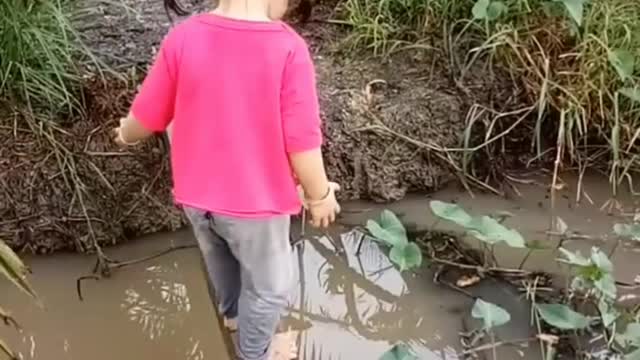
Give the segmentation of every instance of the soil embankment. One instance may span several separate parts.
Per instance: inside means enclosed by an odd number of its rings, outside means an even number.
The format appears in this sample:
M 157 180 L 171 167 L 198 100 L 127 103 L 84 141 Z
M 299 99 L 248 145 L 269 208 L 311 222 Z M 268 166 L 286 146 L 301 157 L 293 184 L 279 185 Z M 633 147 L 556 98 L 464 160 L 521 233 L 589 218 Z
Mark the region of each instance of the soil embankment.
M 16 249 L 44 253 L 64 249 L 80 251 L 91 251 L 95 240 L 102 245 L 153 232 L 173 230 L 185 224 L 180 212 L 172 206 L 167 148 L 164 139 L 158 138 L 130 151 L 122 151 L 113 144 L 109 131 L 126 111 L 135 89 L 161 38 L 170 25 L 160 1 L 142 2 L 129 0 L 119 5 L 88 0 L 87 13 L 78 25 L 88 44 L 102 60 L 114 68 L 125 81 L 112 76 L 105 82 L 95 78 L 87 83 L 85 93 L 88 114 L 48 123 L 29 120 L 9 110 L 1 119 L 0 189 L 3 194 L 0 204 L 0 235 Z M 320 19 L 332 13 L 319 3 L 314 21 L 297 27 L 313 48 L 318 74 L 318 83 L 325 124 L 326 156 L 331 178 L 343 184 L 343 199 L 399 200 L 410 192 L 433 192 L 457 177 L 454 168 L 460 153 L 446 153 L 440 149 L 459 147 L 470 107 L 480 104 L 492 108 L 498 103 L 503 110 L 517 106 L 512 88 L 502 86 L 484 71 L 469 71 L 483 76 L 469 76 L 464 84 L 456 83 L 448 65 L 447 56 L 440 50 L 405 50 L 384 60 L 340 49 L 335 45 L 344 38 L 343 29 Z M 191 4 L 199 12 L 205 7 Z

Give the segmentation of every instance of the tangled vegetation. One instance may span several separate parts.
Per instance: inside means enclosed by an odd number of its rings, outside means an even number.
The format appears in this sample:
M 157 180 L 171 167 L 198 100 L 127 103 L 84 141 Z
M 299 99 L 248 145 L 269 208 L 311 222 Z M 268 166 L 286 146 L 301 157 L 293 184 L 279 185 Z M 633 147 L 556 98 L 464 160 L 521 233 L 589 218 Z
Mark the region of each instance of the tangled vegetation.
M 0 273 L 6 278 L 31 297 L 36 299 L 36 295 L 26 278 L 29 270 L 13 251 L 0 239 Z M 5 324 L 19 329 L 18 323 L 11 316 L 9 312 L 5 310 L 0 306 L 0 319 Z M 18 359 L 18 358 L 4 341 L 0 338 L 0 354 L 6 354 L 11 360 Z
M 561 237 L 556 249 L 559 254 L 558 262 L 566 265 L 570 273 L 566 275 L 569 280 L 567 289 L 541 290 L 540 275 L 522 270 L 531 252 L 541 249 L 538 244 L 526 241 L 518 231 L 503 225 L 504 216 L 472 216 L 458 205 L 435 201 L 431 201 L 431 210 L 438 218 L 455 224 L 464 229 L 464 236 L 470 236 L 482 243 L 481 256 L 475 259 L 470 256 L 467 263 L 440 259 L 432 249 L 421 249 L 427 254 L 427 261 L 442 265 L 467 269 L 475 268 L 478 273 L 477 281 L 486 276 L 497 276 L 509 274 L 509 281 L 519 288 L 523 289 L 527 300 L 532 306 L 531 321 L 537 328 L 537 336 L 527 339 L 522 339 L 519 343 L 540 342 L 544 360 L 555 359 L 560 348 L 570 348 L 572 358 L 595 358 L 586 356 L 597 353 L 607 359 L 632 360 L 640 358 L 640 308 L 631 309 L 620 305 L 621 301 L 617 287 L 620 283 L 615 280 L 613 264 L 610 259 L 616 248 L 608 255 L 597 247 L 592 247 L 589 257 L 562 247 L 565 240 L 570 239 L 571 231 L 561 219 L 557 219 L 557 236 Z M 412 242 L 397 241 L 406 238 L 406 231 L 398 218 L 390 211 L 384 211 L 380 221 L 369 221 L 367 229 L 382 244 L 390 247 L 390 260 L 402 271 L 410 270 L 421 265 L 423 255 L 417 256 L 412 249 L 418 246 Z M 481 337 L 489 337 L 487 343 L 464 351 L 465 356 L 484 351 L 492 351 L 494 360 L 497 359 L 496 348 L 508 343 L 497 340 L 493 329 L 506 324 L 512 319 L 510 313 L 498 306 L 475 297 L 475 302 L 471 312 L 472 317 L 479 320 L 482 326 L 476 330 Z M 505 269 L 498 264 L 494 253 L 494 247 L 501 244 L 514 248 L 528 250 L 518 269 Z M 612 230 L 619 242 L 625 239 L 635 241 L 640 240 L 640 223 L 616 224 Z M 399 344 L 383 356 L 380 360 L 405 359 L 417 359 L 408 346 Z M 461 285 L 451 287 L 472 297 Z M 589 345 L 585 348 L 580 346 L 580 338 L 586 338 Z
M 489 144 L 487 139 L 508 134 L 520 124 L 528 127 L 537 159 L 555 150 L 556 170 L 562 164 L 578 167 L 581 172 L 590 167 L 608 171 L 614 194 L 625 180 L 633 189 L 632 174 L 640 170 L 637 154 L 638 124 L 640 117 L 640 69 L 637 65 L 640 54 L 640 2 L 627 0 L 557 0 L 553 1 L 539 0 L 347 0 L 344 5 L 344 21 L 352 27 L 351 44 L 370 47 L 376 54 L 385 55 L 405 47 L 422 47 L 446 52 L 458 84 L 463 84 L 474 64 L 485 60 L 489 69 L 505 69 L 514 81 L 515 86 L 524 90 L 528 106 L 524 116 L 508 116 L 497 114 L 481 135 L 482 147 Z M 462 147 L 470 152 L 477 149 L 466 134 Z M 479 125 L 471 115 L 467 125 L 469 134 Z M 553 142 L 555 146 L 545 146 L 545 140 Z M 496 126 L 498 120 L 509 123 Z M 509 131 L 495 133 L 505 128 Z M 466 172 L 474 170 L 465 166 Z
M 95 64 L 99 63 L 82 43 L 78 34 L 72 24 L 73 17 L 78 15 L 68 0 L 35 1 L 3 0 L 0 4 L 0 90 L 1 95 L 16 102 L 25 103 L 31 108 L 48 109 L 47 113 L 63 110 L 80 110 L 81 104 L 78 95 L 78 88 L 82 79 L 80 62 L 87 59 Z

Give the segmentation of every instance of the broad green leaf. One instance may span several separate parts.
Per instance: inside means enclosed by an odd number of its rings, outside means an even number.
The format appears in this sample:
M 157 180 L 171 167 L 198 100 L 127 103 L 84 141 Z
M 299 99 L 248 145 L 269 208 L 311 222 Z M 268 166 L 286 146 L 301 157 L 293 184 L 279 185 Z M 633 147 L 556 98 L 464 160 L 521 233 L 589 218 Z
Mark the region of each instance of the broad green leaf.
M 566 305 L 562 304 L 538 304 L 536 307 L 542 319 L 548 324 L 562 330 L 574 330 L 583 329 L 589 326 L 590 322 L 589 318 L 581 314 L 574 311 Z
M 611 306 L 608 302 L 601 299 L 598 304 L 598 308 L 600 312 L 602 321 L 605 327 L 609 327 L 616 321 L 620 314 L 615 307 Z
M 501 224 L 494 218 L 487 216 L 483 216 L 481 217 L 473 218 L 467 227 L 470 234 L 482 241 L 490 244 L 494 244 L 504 242 L 511 247 L 516 248 L 526 248 L 526 242 L 520 233 Z
M 482 320 L 484 329 L 490 329 L 501 326 L 507 323 L 511 320 L 511 316 L 507 311 L 500 307 L 496 305 L 482 300 L 478 298 L 475 303 L 472 309 L 472 316 L 477 319 Z
M 626 50 L 621 49 L 617 49 L 609 52 L 608 58 L 610 63 L 614 67 L 622 81 L 625 81 L 633 75 L 635 66 L 635 59 L 633 54 Z
M 591 254 L 591 262 L 595 265 L 601 270 L 606 273 L 613 273 L 613 265 L 606 254 L 596 247 L 592 247 Z
M 560 251 L 565 258 L 563 259 L 559 259 L 559 261 L 575 266 L 587 266 L 591 265 L 590 260 L 582 256 L 580 251 L 572 252 L 564 248 L 559 248 Z
M 624 360 L 640 360 L 640 349 L 637 349 L 629 353 L 624 356 Z
M 640 241 L 640 224 L 615 224 L 613 228 L 614 232 L 616 235 L 624 238 L 628 238 L 636 241 Z
M 367 221 L 367 230 L 372 234 L 374 238 L 383 242 L 387 245 L 392 247 L 406 244 L 408 241 L 406 231 L 403 225 L 394 213 L 388 210 L 384 210 L 381 215 L 379 222 L 371 220 Z
M 0 273 L 6 277 L 19 288 L 34 298 L 38 297 L 27 280 L 28 269 L 15 253 L 0 239 Z
M 472 12 L 474 19 L 479 20 L 483 20 L 488 18 L 488 11 L 490 4 L 490 0 L 478 0 L 475 4 L 472 9 Z
M 617 334 L 615 338 L 616 342 L 618 342 L 621 346 L 625 347 L 629 347 L 631 346 L 636 347 L 640 347 L 640 323 L 629 323 L 624 333 Z
M 617 288 L 615 282 L 615 280 L 612 275 L 607 273 L 608 274 L 603 274 L 600 278 L 594 281 L 594 285 L 603 295 L 612 300 L 615 300 L 617 296 Z
M 3 353 L 9 357 L 11 359 L 12 359 L 16 358 L 15 354 L 11 351 L 6 343 L 1 339 L 0 340 L 0 354 L 4 354 Z
M 587 0 L 556 0 L 563 3 L 569 14 L 576 24 L 580 26 L 582 22 L 584 10 L 584 4 Z
M 414 355 L 411 351 L 409 347 L 403 344 L 394 345 L 389 351 L 382 355 L 379 360 L 418 360 L 418 357 Z
M 460 226 L 465 227 L 472 221 L 472 217 L 460 206 L 456 204 L 447 203 L 440 201 L 435 200 L 430 202 L 430 206 L 433 213 L 440 218 L 450 221 Z
M 421 250 L 415 243 L 411 242 L 406 244 L 392 247 L 389 256 L 391 261 L 397 265 L 398 265 L 401 271 L 408 270 L 421 265 L 423 259 Z
M 640 88 L 637 87 L 633 88 L 629 87 L 626 87 L 619 90 L 619 93 L 625 96 L 631 100 L 636 102 L 640 102 Z
M 503 1 L 492 1 L 489 5 L 486 12 L 487 12 L 487 18 L 490 20 L 495 20 L 497 19 L 502 15 L 507 12 L 508 8 Z

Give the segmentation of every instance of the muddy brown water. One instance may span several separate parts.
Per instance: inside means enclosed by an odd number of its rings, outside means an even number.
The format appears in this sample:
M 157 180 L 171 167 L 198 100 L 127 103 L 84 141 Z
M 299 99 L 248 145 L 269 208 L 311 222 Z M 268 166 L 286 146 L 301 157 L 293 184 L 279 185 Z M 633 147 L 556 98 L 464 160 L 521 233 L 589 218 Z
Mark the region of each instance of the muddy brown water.
M 84 302 L 77 300 L 75 279 L 87 273 L 93 265 L 93 258 L 69 254 L 26 259 L 33 269 L 33 283 L 46 306 L 41 310 L 5 282 L 0 282 L 3 307 L 11 310 L 25 330 L 18 332 L 2 327 L 0 333 L 25 359 L 54 360 L 89 359 L 138 359 L 173 360 L 228 359 L 227 353 L 208 294 L 196 249 L 176 251 L 164 257 L 116 271 L 112 278 L 98 282 L 87 281 L 83 287 Z M 425 268 L 413 274 L 400 273 L 393 268 L 385 254 L 359 231 L 336 231 L 325 235 L 309 236 L 296 246 L 299 274 L 294 297 L 283 325 L 302 331 L 299 338 L 301 359 L 312 360 L 347 359 L 376 359 L 393 344 L 400 342 L 409 344 L 421 359 L 462 359 L 459 333 L 474 325 L 469 316 L 472 299 L 434 284 L 432 271 Z M 470 196 L 453 188 L 436 194 L 431 198 L 458 202 L 474 213 L 485 213 L 506 209 L 516 216 L 508 222 L 530 239 L 546 239 L 550 211 L 544 188 L 535 185 L 519 186 L 523 196 L 508 200 L 487 195 Z M 592 204 L 588 200 L 575 204 L 575 186 L 570 179 L 558 198 L 558 213 L 572 230 L 595 237 L 567 242 L 568 247 L 586 250 L 595 245 L 607 248 L 614 242 L 606 237 L 614 223 L 625 219 L 604 215 L 598 208 L 608 197 L 606 182 L 598 178 L 588 178 L 584 185 Z M 473 294 L 503 306 L 512 313 L 512 322 L 498 331 L 498 338 L 505 340 L 526 338 L 532 334 L 529 324 L 529 308 L 512 288 L 487 280 L 470 289 Z M 180 232 L 152 236 L 108 250 L 110 257 L 123 260 L 144 256 L 172 245 L 190 244 L 194 242 L 188 229 Z M 417 197 L 388 206 L 417 228 L 433 225 L 426 197 Z M 632 282 L 637 274 L 638 247 L 633 244 L 622 244 L 614 257 L 618 280 Z M 379 206 L 365 203 L 349 204 L 343 223 L 358 224 L 380 210 Z M 560 273 L 553 253 L 542 251 L 533 255 L 527 267 Z M 537 346 L 526 348 L 500 348 L 499 359 L 539 359 Z M 499 256 L 505 267 L 519 263 L 524 254 L 512 251 L 500 251 Z M 620 197 L 625 208 L 630 211 L 636 208 L 637 199 L 628 193 Z M 359 254 L 355 251 L 362 240 L 362 248 Z

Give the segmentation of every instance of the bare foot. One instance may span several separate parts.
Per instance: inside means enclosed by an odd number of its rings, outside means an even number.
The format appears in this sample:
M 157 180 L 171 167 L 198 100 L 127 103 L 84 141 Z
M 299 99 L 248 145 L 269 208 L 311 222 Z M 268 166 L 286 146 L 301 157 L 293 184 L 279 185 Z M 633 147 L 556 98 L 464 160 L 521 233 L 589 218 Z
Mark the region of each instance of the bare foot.
M 296 344 L 297 338 L 298 333 L 290 330 L 285 332 L 279 333 L 275 335 L 272 341 L 269 360 L 292 360 L 298 358 L 298 349 Z

